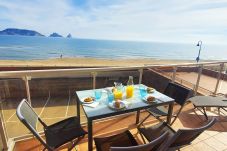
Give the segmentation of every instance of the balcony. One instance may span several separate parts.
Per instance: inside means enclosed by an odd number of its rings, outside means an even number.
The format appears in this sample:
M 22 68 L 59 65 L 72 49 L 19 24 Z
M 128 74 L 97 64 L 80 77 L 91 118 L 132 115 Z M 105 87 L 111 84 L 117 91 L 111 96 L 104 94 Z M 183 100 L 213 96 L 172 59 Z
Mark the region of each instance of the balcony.
M 221 151 L 227 149 L 226 138 L 227 140 L 227 122 L 223 121 L 225 117 L 219 117 L 221 121 L 216 124 L 210 129 L 206 131 L 201 135 L 194 141 L 193 140 L 192 145 L 184 147 L 180 150 L 186 151 L 191 150 L 205 150 L 210 151 L 219 150 Z M 116 134 L 128 129 L 133 133 L 138 142 L 142 144 L 142 140 L 137 133 L 135 122 L 135 114 L 125 116 L 98 122 L 94 126 L 94 132 L 93 132 L 96 137 L 101 136 L 106 136 Z M 189 102 L 185 107 L 183 111 L 179 117 L 173 125 L 174 129 L 178 130 L 177 129 L 185 127 L 191 128 L 195 128 L 203 124 L 204 120 L 203 114 L 202 116 L 200 112 L 194 112 L 193 106 Z M 24 140 L 16 143 L 14 150 L 34 150 L 34 151 L 43 149 L 43 147 L 37 140 L 32 138 L 33 139 Z M 76 147 L 78 151 L 82 151 L 87 150 L 87 138 L 86 138 Z M 157 122 L 154 118 L 150 118 L 146 123 L 146 125 L 153 124 Z M 209 112 L 209 116 L 220 116 L 214 113 Z M 148 114 L 144 112 L 141 116 L 141 119 Z M 226 111 L 224 114 L 227 115 Z M 62 150 L 67 150 L 63 148 Z M 121 125 L 121 127 L 118 126 Z M 95 151 L 95 146 L 94 149 Z
M 214 63 L 188 64 L 166 65 L 147 65 L 136 67 L 117 67 L 95 68 L 59 69 L 26 70 L 24 71 L 4 71 L 0 72 L 1 91 L 1 120 L 2 124 L 1 133 L 1 148 L 9 148 L 9 150 L 39 150 L 43 148 L 38 141 L 35 140 L 29 132 L 18 120 L 15 113 L 15 109 L 23 98 L 27 98 L 31 103 L 37 114 L 48 124 L 76 115 L 76 101 L 74 95 L 76 90 L 82 90 L 112 86 L 114 81 L 120 81 L 126 84 L 129 75 L 134 76 L 134 83 L 142 83 L 148 86 L 152 86 L 162 93 L 169 81 L 173 81 L 193 89 L 196 95 L 213 95 L 219 93 L 227 93 L 227 76 L 224 72 L 226 69 L 226 62 L 216 62 Z M 215 126 L 205 132 L 189 146 L 181 150 L 222 150 L 227 149 L 226 139 L 227 133 L 226 112 L 218 113 L 214 107 L 208 113 L 209 117 L 216 116 L 219 120 Z M 142 142 L 140 137 L 136 135 L 135 113 L 122 116 L 115 117 L 96 122 L 94 128 L 94 136 L 104 136 L 118 133 L 126 129 L 130 129 L 135 135 L 139 142 Z M 198 111 L 193 109 L 192 103 L 188 103 L 173 126 L 176 129 L 186 127 L 197 127 L 203 124 L 205 120 L 204 116 Z M 87 138 L 86 138 L 77 146 L 78 150 L 87 150 Z M 82 122 L 86 130 L 86 118 L 83 112 L 81 112 Z M 146 124 L 153 124 L 158 121 L 150 117 Z M 43 129 L 40 124 L 37 129 L 42 133 Z M 148 113 L 142 112 L 141 119 Z M 175 105 L 174 109 L 179 108 Z

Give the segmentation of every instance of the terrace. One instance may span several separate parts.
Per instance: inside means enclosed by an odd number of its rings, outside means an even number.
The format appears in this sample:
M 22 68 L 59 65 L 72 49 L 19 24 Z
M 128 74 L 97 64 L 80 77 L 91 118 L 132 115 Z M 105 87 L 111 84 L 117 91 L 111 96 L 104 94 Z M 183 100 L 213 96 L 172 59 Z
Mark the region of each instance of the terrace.
M 44 147 L 34 139 L 27 129 L 21 123 L 17 118 L 15 111 L 19 103 L 23 98 L 27 98 L 36 112 L 47 124 L 51 124 L 66 118 L 76 115 L 76 99 L 74 95 L 76 90 L 82 90 L 112 86 L 114 81 L 120 81 L 125 85 L 130 74 L 134 77 L 134 83 L 141 83 L 153 87 L 162 93 L 169 81 L 177 82 L 194 90 L 195 95 L 214 95 L 218 93 L 227 93 L 227 83 L 226 66 L 227 62 L 216 62 L 214 63 L 188 64 L 166 65 L 147 65 L 135 67 L 122 67 L 88 68 L 66 69 L 48 69 L 36 70 L 14 71 L 4 71 L 0 72 L 1 84 L 1 137 L 1 149 L 16 150 L 40 150 Z M 226 111 L 218 113 L 215 107 L 208 110 L 209 119 L 213 116 L 218 117 L 218 122 L 210 129 L 206 131 L 190 145 L 181 150 L 227 150 L 227 144 L 226 144 L 227 134 Z M 105 136 L 115 134 L 129 128 L 138 141 L 142 143 L 140 136 L 137 133 L 135 122 L 135 113 L 132 113 L 95 122 L 93 132 L 95 136 Z M 191 102 L 187 103 L 179 117 L 172 127 L 175 129 L 186 127 L 191 128 L 197 127 L 203 124 L 205 120 L 204 116 L 197 110 L 194 110 Z M 87 150 L 87 138 L 85 137 L 76 148 L 79 150 Z M 86 128 L 87 119 L 81 109 L 81 123 Z M 153 124 L 159 121 L 154 118 L 150 118 L 146 121 L 146 125 Z M 146 116 L 146 112 L 141 111 L 140 119 Z M 38 124 L 38 131 L 42 134 L 43 128 Z M 174 106 L 175 111 L 179 106 Z

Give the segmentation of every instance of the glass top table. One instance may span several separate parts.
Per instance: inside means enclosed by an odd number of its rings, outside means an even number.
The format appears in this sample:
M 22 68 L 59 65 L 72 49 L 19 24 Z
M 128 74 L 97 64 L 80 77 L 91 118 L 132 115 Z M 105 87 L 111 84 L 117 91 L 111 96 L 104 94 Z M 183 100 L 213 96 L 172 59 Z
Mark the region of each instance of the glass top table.
M 88 146 L 89 151 L 92 150 L 92 139 L 93 141 L 92 132 L 92 121 L 98 119 L 105 118 L 113 116 L 137 111 L 137 124 L 139 120 L 139 112 L 140 110 L 162 105 L 169 105 L 169 115 L 167 118 L 167 122 L 170 123 L 171 118 L 172 114 L 172 110 L 174 101 L 175 100 L 155 90 L 154 92 L 150 94 L 156 98 L 154 102 L 153 103 L 149 103 L 143 100 L 140 95 L 139 88 L 140 85 L 134 85 L 134 95 L 132 98 L 128 99 L 124 99 L 125 98 L 123 95 L 123 100 L 122 101 L 126 104 L 126 108 L 120 109 L 122 110 L 117 110 L 110 107 L 109 108 L 108 102 L 108 98 L 106 88 L 100 89 L 102 91 L 102 95 L 100 99 L 98 100 L 99 104 L 95 107 L 91 107 L 84 105 L 82 100 L 87 97 L 94 97 L 94 89 L 92 90 L 88 90 L 76 91 L 77 101 L 81 104 L 87 118 L 88 122 Z M 80 111 L 76 113 L 80 114 Z M 78 106 L 77 109 L 79 109 Z
M 227 107 L 227 98 L 221 97 L 205 96 L 196 96 L 189 99 L 196 107 Z
M 222 97 L 206 96 L 195 96 L 191 98 L 188 99 L 192 102 L 192 103 L 194 106 L 194 108 L 197 108 L 200 112 L 204 114 L 205 117 L 208 121 L 208 117 L 206 111 L 206 109 L 204 108 L 211 107 L 217 107 L 219 111 L 220 109 L 221 108 L 227 112 L 227 110 L 225 109 L 227 106 L 227 98 Z

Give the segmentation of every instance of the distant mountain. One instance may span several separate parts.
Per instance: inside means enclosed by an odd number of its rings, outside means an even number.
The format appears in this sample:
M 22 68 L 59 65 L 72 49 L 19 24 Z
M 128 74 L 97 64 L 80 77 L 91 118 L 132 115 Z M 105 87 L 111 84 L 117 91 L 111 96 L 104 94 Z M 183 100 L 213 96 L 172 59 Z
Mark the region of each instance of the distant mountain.
M 72 38 L 72 35 L 69 33 L 67 36 L 67 38 Z
M 64 37 L 62 35 L 58 35 L 60 34 L 53 32 L 55 33 L 50 34 L 49 37 Z
M 11 28 L 7 28 L 7 29 L 0 31 L 0 35 L 15 35 L 30 36 L 45 36 L 36 31 L 24 29 Z

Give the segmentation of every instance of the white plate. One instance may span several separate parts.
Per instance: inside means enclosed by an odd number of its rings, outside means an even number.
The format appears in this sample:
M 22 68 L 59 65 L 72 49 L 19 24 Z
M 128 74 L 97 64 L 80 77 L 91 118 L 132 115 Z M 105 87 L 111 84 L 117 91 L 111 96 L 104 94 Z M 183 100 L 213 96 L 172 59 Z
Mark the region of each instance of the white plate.
M 81 99 L 81 102 L 85 104 L 90 104 L 94 102 L 95 100 L 94 96 L 93 98 L 92 96 L 93 100 L 94 101 L 86 102 L 84 100 L 89 97 L 85 97 Z
M 110 103 L 109 102 L 109 107 L 113 109 L 120 110 L 126 107 L 126 104 L 125 103 L 121 101 L 120 104 L 120 108 L 116 108 L 114 103 L 116 102 L 114 101 Z
M 141 99 L 146 102 L 148 102 L 146 103 L 152 103 L 156 102 L 156 98 L 153 100 L 155 101 L 149 102 L 147 100 L 147 98 L 150 96 L 154 97 L 155 96 L 149 95 L 147 95 Z

